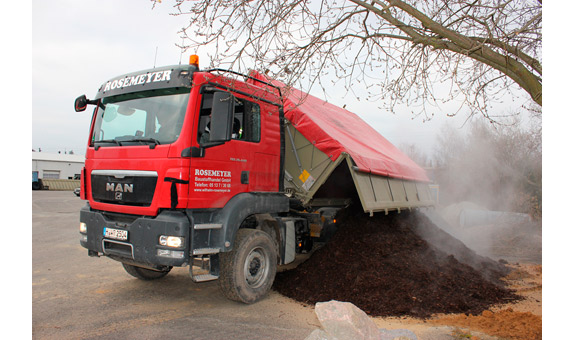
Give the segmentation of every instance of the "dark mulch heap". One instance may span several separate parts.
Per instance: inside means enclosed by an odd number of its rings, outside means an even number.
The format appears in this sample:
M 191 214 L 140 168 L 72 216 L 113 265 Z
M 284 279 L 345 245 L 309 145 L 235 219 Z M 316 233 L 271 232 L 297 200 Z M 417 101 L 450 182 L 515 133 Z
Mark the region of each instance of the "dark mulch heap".
M 377 214 L 371 217 L 356 208 L 350 207 L 338 213 L 339 230 L 328 243 L 295 269 L 277 274 L 273 289 L 286 296 L 304 303 L 313 304 L 317 302 L 334 300 L 351 302 L 371 316 L 412 316 L 425 319 L 435 313 L 463 313 L 478 314 L 493 304 L 509 302 L 518 299 L 517 295 L 505 288 L 501 278 L 508 273 L 508 269 L 500 263 L 479 256 L 430 222 L 423 214 L 416 212 Z M 429 242 L 418 235 L 433 235 Z M 453 256 L 457 253 L 458 258 L 472 265 L 462 263 Z M 442 251 L 431 243 L 438 245 L 449 252 Z

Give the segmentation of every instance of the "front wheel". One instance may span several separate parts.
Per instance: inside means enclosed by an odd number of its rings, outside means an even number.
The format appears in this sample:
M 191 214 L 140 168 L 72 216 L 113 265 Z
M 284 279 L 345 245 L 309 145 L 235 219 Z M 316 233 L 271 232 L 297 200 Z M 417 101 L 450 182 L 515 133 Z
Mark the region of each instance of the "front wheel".
M 256 302 L 265 297 L 271 288 L 274 280 L 277 268 L 277 255 L 273 240 L 268 234 L 260 230 L 248 229 L 240 229 L 237 233 L 233 250 L 229 252 L 220 254 L 220 274 L 219 283 L 222 293 L 229 299 L 249 304 Z
M 143 280 L 153 280 L 162 278 L 167 275 L 170 271 L 172 267 L 167 267 L 167 269 L 160 271 L 153 270 L 135 266 L 124 263 L 122 264 L 126 272 L 136 278 Z

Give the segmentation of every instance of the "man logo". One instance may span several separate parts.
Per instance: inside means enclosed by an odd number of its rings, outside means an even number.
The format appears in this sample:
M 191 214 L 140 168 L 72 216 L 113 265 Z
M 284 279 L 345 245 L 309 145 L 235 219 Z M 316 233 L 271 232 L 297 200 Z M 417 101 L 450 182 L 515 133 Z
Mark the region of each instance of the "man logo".
M 106 183 L 106 191 L 108 191 L 121 192 L 119 193 L 126 192 L 133 193 L 133 184 L 129 184 L 113 183 Z
M 133 193 L 133 184 L 110 183 L 106 183 L 106 191 L 110 192 L 110 191 L 114 192 L 114 196 L 115 200 L 122 200 L 123 198 L 123 194 L 124 192 Z

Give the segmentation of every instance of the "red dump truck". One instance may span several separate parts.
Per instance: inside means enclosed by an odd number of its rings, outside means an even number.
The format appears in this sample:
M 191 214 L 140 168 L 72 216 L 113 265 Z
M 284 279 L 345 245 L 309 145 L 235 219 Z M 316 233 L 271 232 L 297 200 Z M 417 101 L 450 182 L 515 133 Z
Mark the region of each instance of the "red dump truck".
M 272 285 L 278 266 L 293 262 L 297 253 L 310 250 L 314 240 L 326 241 L 335 229 L 333 215 L 339 209 L 358 197 L 366 213 L 396 211 L 432 205 L 426 173 L 355 114 L 272 80 L 256 72 L 246 75 L 219 69 L 201 70 L 193 60 L 190 64 L 151 69 L 120 76 L 105 82 L 91 101 L 84 94 L 75 100 L 75 111 L 85 111 L 88 105 L 94 106 L 85 164 L 81 178 L 81 198 L 88 202 L 80 211 L 80 242 L 90 256 L 105 256 L 120 262 L 129 274 L 144 281 L 162 278 L 174 267 L 189 266 L 191 279 L 198 282 L 218 279 L 223 294 L 230 299 L 251 304 L 266 296 Z

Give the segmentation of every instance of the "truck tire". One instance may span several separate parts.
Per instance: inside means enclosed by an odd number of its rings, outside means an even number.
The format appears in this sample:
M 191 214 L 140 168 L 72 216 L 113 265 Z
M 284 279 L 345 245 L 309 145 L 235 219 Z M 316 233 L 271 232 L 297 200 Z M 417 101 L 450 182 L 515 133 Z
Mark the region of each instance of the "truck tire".
M 265 297 L 271 288 L 276 275 L 277 265 L 277 253 L 273 241 L 269 235 L 263 231 L 251 229 L 239 229 L 236 235 L 234 247 L 232 251 L 224 253 L 220 253 L 220 270 L 219 285 L 222 292 L 228 299 L 249 304 L 254 303 Z
M 122 264 L 126 272 L 136 278 L 143 280 L 152 280 L 159 279 L 167 275 L 170 271 L 172 267 L 168 267 L 168 269 L 161 271 L 157 271 L 140 267 L 135 266 L 124 263 Z

